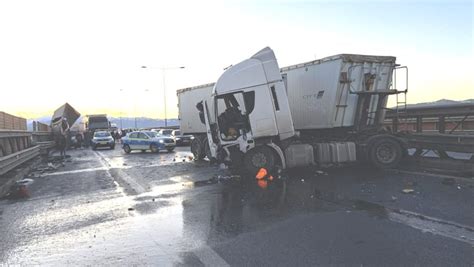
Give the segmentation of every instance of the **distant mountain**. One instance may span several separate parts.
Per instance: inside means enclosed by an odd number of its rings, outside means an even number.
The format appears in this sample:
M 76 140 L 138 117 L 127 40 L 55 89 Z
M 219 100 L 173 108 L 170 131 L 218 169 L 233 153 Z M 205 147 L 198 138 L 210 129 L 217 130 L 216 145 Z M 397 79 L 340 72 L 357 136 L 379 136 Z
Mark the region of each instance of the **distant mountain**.
M 162 119 L 156 119 L 141 117 L 136 118 L 136 127 L 135 126 L 135 118 L 125 117 L 121 118 L 110 117 L 109 120 L 113 123 L 119 128 L 145 128 L 161 127 L 165 126 L 165 121 Z M 168 119 L 167 121 L 167 125 L 170 126 L 179 126 L 179 120 L 177 119 Z
M 136 124 L 137 128 L 145 128 L 162 127 L 166 124 L 163 119 L 157 119 L 142 117 L 136 117 Z M 124 118 L 109 117 L 110 122 L 115 124 L 119 128 L 135 128 L 135 117 L 122 117 Z M 32 129 L 32 121 L 38 121 L 42 123 L 49 125 L 51 121 L 51 117 L 39 117 L 41 118 L 31 119 L 27 120 L 27 129 L 31 131 Z M 179 120 L 174 118 L 167 121 L 168 126 L 179 126 Z M 82 116 L 75 122 L 77 123 L 82 121 Z
M 459 101 L 452 100 L 446 99 L 440 99 L 440 100 L 429 102 L 422 103 L 412 104 L 407 105 L 407 108 L 420 108 L 439 107 L 444 107 L 462 105 L 470 104 L 474 104 L 474 99 L 470 99 Z

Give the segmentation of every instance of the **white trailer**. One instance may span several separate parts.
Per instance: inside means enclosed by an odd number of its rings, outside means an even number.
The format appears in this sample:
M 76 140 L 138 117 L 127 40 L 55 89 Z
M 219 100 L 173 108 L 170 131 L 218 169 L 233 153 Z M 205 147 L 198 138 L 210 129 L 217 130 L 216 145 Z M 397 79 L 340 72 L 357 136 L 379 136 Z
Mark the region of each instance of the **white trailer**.
M 214 83 L 202 84 L 204 85 L 195 86 L 177 90 L 178 104 L 180 129 L 181 135 L 192 135 L 195 137 L 191 142 L 191 149 L 196 159 L 203 159 L 209 151 L 206 130 L 206 126 L 203 118 L 201 118 L 196 105 L 203 102 L 205 100 L 210 101 L 212 90 L 214 86 Z
M 374 92 L 373 96 L 367 104 L 368 114 L 376 115 L 379 105 L 386 107 L 386 98 L 380 98 L 376 92 L 386 92 L 390 86 L 393 71 L 395 67 L 395 57 L 383 56 L 374 56 L 343 54 L 282 68 L 281 70 L 287 91 L 288 99 L 293 119 L 295 130 L 329 129 L 340 127 L 354 127 L 359 97 L 357 93 L 364 92 Z M 381 117 L 369 116 L 367 123 L 372 124 L 381 122 Z M 378 103 L 380 99 L 383 103 Z
M 177 90 L 178 104 L 180 127 L 181 134 L 186 135 L 206 134 L 206 127 L 204 123 L 200 119 L 199 114 L 196 108 L 196 104 L 206 99 L 210 99 L 214 83 L 205 84 L 186 88 Z
M 205 120 L 210 157 L 237 167 L 244 167 L 252 173 L 262 168 L 270 170 L 278 167 L 282 168 L 329 163 L 344 163 L 368 158 L 377 167 L 384 168 L 396 166 L 403 155 L 403 142 L 383 129 L 382 124 L 386 108 L 387 96 L 402 93 L 391 86 L 392 75 L 397 67 L 394 57 L 355 55 L 344 54 L 279 69 L 274 53 L 270 48 L 265 48 L 250 58 L 227 69 L 215 84 L 210 98 L 203 101 L 201 113 Z

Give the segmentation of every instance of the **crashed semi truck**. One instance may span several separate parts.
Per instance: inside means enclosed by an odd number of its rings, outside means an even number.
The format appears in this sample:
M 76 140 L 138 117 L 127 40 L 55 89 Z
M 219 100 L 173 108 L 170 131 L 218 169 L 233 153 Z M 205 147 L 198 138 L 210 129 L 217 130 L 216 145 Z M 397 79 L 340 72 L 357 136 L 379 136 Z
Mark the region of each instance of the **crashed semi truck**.
M 66 103 L 65 104 L 61 106 L 57 109 L 55 111 L 53 114 L 51 121 L 51 128 L 53 133 L 57 134 L 61 133 L 62 134 L 72 126 L 80 116 L 80 113 L 75 110 L 70 104 Z
M 111 127 L 111 125 L 108 119 L 106 114 L 95 114 L 93 115 L 87 115 L 86 118 L 85 126 L 87 131 L 93 133 L 98 130 L 106 130 L 108 131 Z
M 406 150 L 404 142 L 384 129 L 382 125 L 385 114 L 388 95 L 406 93 L 407 89 L 399 90 L 393 87 L 393 76 L 400 67 L 395 63 L 395 57 L 342 54 L 279 69 L 278 63 L 271 48 L 265 48 L 250 58 L 227 69 L 213 86 L 209 96 L 194 97 L 194 103 L 186 104 L 187 108 L 196 106 L 198 113 L 193 115 L 195 121 L 203 123 L 205 127 L 206 138 L 200 131 L 198 140 L 208 141 L 204 148 L 206 156 L 239 168 L 244 167 L 247 171 L 255 172 L 262 168 L 269 170 L 291 168 L 300 166 L 340 164 L 358 161 L 367 161 L 380 168 L 390 168 L 396 166 L 404 155 Z M 179 100 L 181 122 L 185 121 L 181 108 L 184 103 Z

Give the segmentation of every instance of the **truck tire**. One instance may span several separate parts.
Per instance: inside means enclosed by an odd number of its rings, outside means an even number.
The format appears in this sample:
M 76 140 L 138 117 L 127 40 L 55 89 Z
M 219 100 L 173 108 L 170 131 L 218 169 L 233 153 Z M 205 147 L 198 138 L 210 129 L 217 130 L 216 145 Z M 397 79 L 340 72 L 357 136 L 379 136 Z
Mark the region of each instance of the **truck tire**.
M 246 170 L 249 174 L 254 175 L 261 169 L 259 168 L 265 168 L 269 173 L 275 169 L 275 153 L 270 147 L 261 145 L 263 146 L 258 146 L 248 151 L 244 156 L 243 162 Z
M 207 137 L 205 140 L 204 138 L 204 150 L 205 158 L 206 156 L 208 160 L 212 162 L 212 161 L 216 160 L 212 158 L 212 156 L 208 141 Z
M 195 159 L 198 160 L 203 160 L 206 155 L 205 156 L 205 152 L 203 144 L 204 143 L 201 139 L 201 138 L 196 137 L 196 138 L 192 140 L 191 145 L 191 152 L 192 152 Z
M 398 165 L 402 157 L 402 147 L 397 141 L 392 138 L 384 137 L 374 139 L 371 143 L 369 143 L 368 157 L 371 163 L 376 167 L 382 169 L 394 168 Z

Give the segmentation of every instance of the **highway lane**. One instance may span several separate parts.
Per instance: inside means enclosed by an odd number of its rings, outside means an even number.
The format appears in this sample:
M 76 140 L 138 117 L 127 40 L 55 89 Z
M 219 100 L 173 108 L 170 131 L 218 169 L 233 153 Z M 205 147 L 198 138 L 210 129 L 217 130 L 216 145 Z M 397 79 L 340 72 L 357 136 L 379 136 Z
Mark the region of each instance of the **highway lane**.
M 471 207 L 474 199 L 474 183 L 468 179 L 456 179 L 451 183 L 444 183 L 446 177 L 429 175 L 378 171 L 356 167 L 317 170 L 291 171 L 265 189 L 259 188 L 251 177 L 229 178 L 228 173 L 204 162 L 194 162 L 187 147 L 178 147 L 175 152 L 157 154 L 137 152 L 126 154 L 118 148 L 114 150 L 70 150 L 71 160 L 58 169 L 33 178 L 34 182 L 29 188 L 31 197 L 27 199 L 0 199 L 0 264 L 81 265 L 182 265 L 186 266 L 213 265 L 265 265 L 269 266 L 298 265 L 391 265 L 470 266 L 474 261 L 474 213 Z M 408 188 L 413 189 L 413 193 L 406 194 L 401 191 Z

